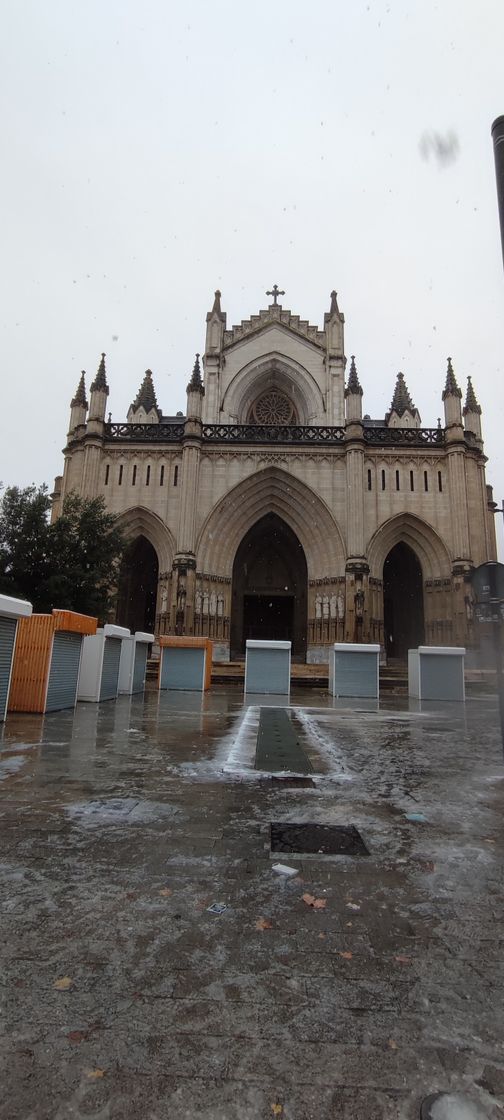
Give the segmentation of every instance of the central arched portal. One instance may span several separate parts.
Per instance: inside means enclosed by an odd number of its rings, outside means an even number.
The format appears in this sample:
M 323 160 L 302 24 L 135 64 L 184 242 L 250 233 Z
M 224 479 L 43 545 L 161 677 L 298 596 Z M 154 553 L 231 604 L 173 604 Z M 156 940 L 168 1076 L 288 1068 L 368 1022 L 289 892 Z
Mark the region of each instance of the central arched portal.
M 287 524 L 276 514 L 270 513 L 261 518 L 247 533 L 238 547 L 234 561 L 232 579 L 231 660 L 244 658 L 246 639 L 287 640 L 292 641 L 292 657 L 299 661 L 305 660 L 307 633 L 307 566 L 304 551 L 297 537 Z
M 424 642 L 424 616 L 422 568 L 414 551 L 405 542 L 399 542 L 390 551 L 385 560 L 383 570 L 384 620 L 386 653 L 388 658 L 407 659 L 409 649 L 416 648 Z
M 156 603 L 158 580 L 158 559 L 154 546 L 141 534 L 127 548 L 123 556 L 119 581 L 116 618 L 119 624 L 126 626 L 132 631 L 138 630 L 150 633 L 154 631 L 156 612 Z

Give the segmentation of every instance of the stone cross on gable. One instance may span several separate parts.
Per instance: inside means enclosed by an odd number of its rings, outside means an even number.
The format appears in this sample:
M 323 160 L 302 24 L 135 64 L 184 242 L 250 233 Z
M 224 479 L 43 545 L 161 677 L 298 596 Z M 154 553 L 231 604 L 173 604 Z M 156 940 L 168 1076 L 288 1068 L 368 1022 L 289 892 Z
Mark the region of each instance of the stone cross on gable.
M 277 306 L 278 297 L 284 295 L 285 291 L 278 290 L 278 285 L 274 283 L 272 291 L 266 291 L 266 295 L 273 297 L 273 306 Z

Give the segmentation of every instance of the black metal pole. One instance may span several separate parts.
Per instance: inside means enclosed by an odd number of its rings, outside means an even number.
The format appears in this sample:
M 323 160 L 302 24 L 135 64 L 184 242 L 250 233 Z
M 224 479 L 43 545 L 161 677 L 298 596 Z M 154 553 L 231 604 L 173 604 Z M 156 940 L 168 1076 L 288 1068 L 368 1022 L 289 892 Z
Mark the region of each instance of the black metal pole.
M 492 630 L 496 675 L 496 679 L 499 707 L 502 745 L 504 750 L 504 686 L 501 629 L 501 600 L 498 596 L 497 579 L 497 563 L 488 563 L 490 586 L 490 606 L 492 621 Z
M 504 262 L 504 116 L 500 116 L 494 122 L 491 129 L 494 151 L 496 174 L 498 203 L 500 222 L 502 253 Z

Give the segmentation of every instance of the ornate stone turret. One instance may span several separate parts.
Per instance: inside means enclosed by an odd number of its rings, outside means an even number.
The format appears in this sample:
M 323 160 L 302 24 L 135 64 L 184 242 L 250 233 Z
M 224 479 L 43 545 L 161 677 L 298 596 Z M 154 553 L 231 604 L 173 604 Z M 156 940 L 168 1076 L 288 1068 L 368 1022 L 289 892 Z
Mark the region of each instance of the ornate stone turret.
M 69 430 L 69 435 L 73 434 L 77 428 L 85 426 L 88 406 L 88 402 L 86 398 L 85 383 L 85 371 L 82 371 L 78 386 L 75 394 L 71 402 L 71 408 Z
M 327 387 L 327 407 L 328 423 L 338 426 L 343 424 L 345 419 L 344 380 L 346 360 L 344 354 L 344 316 L 339 310 L 336 291 L 332 290 L 330 298 L 330 310 L 324 314 L 324 326 L 326 353 Z
M 205 392 L 202 379 L 199 359 L 200 355 L 196 353 L 195 360 L 192 373 L 191 378 L 187 386 L 187 420 L 194 419 L 200 420 L 202 411 L 202 399 Z
M 345 389 L 346 411 L 346 417 L 347 421 L 362 419 L 362 402 L 363 390 L 359 382 L 355 361 L 355 357 L 352 354 L 348 381 Z
M 214 302 L 211 311 L 207 314 L 206 319 L 207 327 L 206 336 L 205 357 L 219 353 L 222 348 L 223 335 L 226 328 L 226 314 L 221 311 L 221 294 L 220 290 L 216 290 L 214 294 Z
M 445 420 L 445 427 L 449 428 L 455 425 L 462 426 L 462 420 L 461 403 L 462 393 L 457 383 L 450 356 L 447 361 L 447 371 L 445 387 L 442 395 L 442 399 L 444 404 Z
M 396 384 L 389 412 L 385 415 L 385 422 L 388 427 L 402 427 L 419 428 L 421 424 L 421 418 L 418 410 L 415 406 L 413 402 L 404 379 L 403 372 L 398 372 Z
M 161 416 L 158 406 L 152 378 L 152 374 L 151 370 L 146 370 L 145 375 L 139 390 L 135 399 L 128 410 L 127 419 L 129 423 L 158 423 Z
M 474 434 L 478 441 L 482 442 L 481 423 L 481 407 L 477 401 L 472 383 L 470 375 L 467 379 L 467 390 L 463 413 L 465 430 Z
M 106 381 L 105 360 L 105 353 L 102 353 L 100 362 L 96 376 L 90 387 L 90 394 L 89 421 L 99 421 L 104 422 L 106 409 L 107 398 L 109 394 L 109 388 Z

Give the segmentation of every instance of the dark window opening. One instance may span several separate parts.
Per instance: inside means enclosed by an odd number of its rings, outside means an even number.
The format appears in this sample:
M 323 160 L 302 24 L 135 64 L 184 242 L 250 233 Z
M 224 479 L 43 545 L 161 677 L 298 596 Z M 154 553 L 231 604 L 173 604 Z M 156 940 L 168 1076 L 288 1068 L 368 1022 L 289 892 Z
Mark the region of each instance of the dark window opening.
M 110 469 L 109 465 L 107 465 L 105 471 L 105 485 L 108 485 L 109 481 L 109 477 Z
M 381 470 L 381 485 L 382 491 L 385 490 L 386 486 L 385 474 L 385 470 Z
M 399 470 L 396 470 L 395 474 L 396 486 L 396 490 L 399 491 L 400 489 L 400 483 Z
M 160 486 L 163 486 L 164 482 L 164 473 L 165 469 L 163 464 L 160 469 Z
M 414 477 L 413 470 L 410 470 L 410 489 L 413 493 L 414 489 Z
M 122 485 L 123 475 L 123 465 L 120 465 L 119 470 L 119 475 L 118 484 L 121 485 Z
M 428 475 L 426 470 L 424 470 L 424 488 L 425 492 L 428 492 Z
M 442 492 L 443 488 L 442 483 L 442 476 L 441 471 L 438 471 L 438 486 L 439 492 Z
M 367 474 L 367 479 L 368 491 L 372 491 L 372 478 L 371 471 L 369 468 Z
M 132 486 L 136 485 L 137 470 L 137 466 L 135 464 L 133 468 L 132 481 Z
M 176 487 L 178 483 L 178 470 L 179 470 L 178 466 L 179 465 L 175 466 L 174 471 L 173 485 Z
M 146 486 L 149 486 L 150 482 L 150 475 L 151 469 L 150 465 L 147 466 L 146 475 Z

